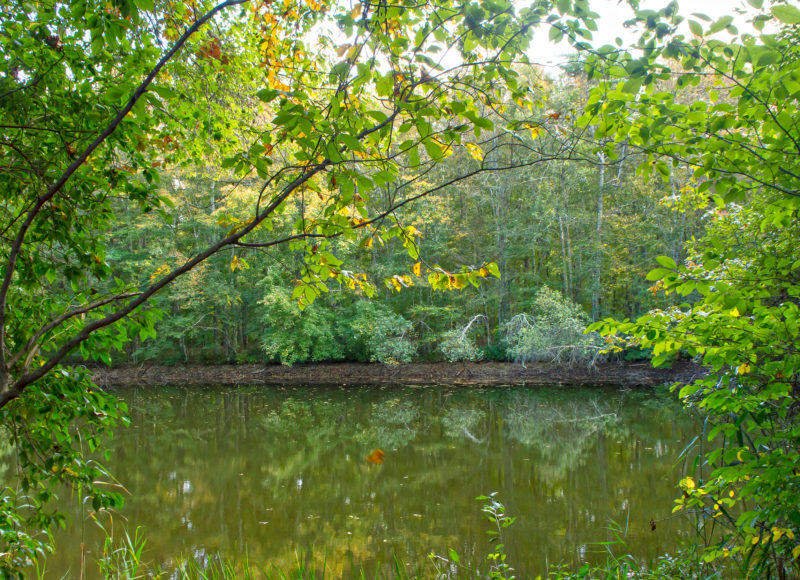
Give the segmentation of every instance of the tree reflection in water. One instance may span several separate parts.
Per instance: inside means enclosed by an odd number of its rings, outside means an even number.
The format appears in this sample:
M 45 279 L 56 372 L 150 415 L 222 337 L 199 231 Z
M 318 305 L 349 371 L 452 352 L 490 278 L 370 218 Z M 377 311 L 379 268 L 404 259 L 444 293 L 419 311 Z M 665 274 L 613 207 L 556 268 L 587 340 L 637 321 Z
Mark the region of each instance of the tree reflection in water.
M 510 558 L 521 577 L 543 573 L 546 564 L 575 563 L 594 558 L 586 544 L 607 539 L 609 520 L 629 521 L 630 549 L 643 558 L 674 547 L 687 525 L 672 519 L 659 524 L 657 533 L 650 532 L 648 520 L 668 517 L 681 473 L 670 468 L 692 430 L 693 420 L 667 396 L 646 392 L 554 388 L 550 389 L 354 388 L 208 388 L 200 389 L 137 389 L 119 393 L 130 405 L 133 425 L 111 442 L 112 458 L 109 468 L 131 492 L 124 513 L 129 525 L 145 525 L 149 558 L 167 569 L 178 555 L 206 558 L 217 551 L 229 555 L 247 550 L 249 559 L 291 569 L 300 552 L 339 577 L 362 565 L 368 576 L 380 562 L 385 571 L 396 557 L 425 571 L 426 554 L 456 549 L 464 560 L 481 562 L 488 550 L 477 495 L 495 491 L 516 520 L 504 541 Z M 86 507 L 75 498 L 65 503 L 79 529 L 57 538 L 58 549 L 47 568 L 60 574 L 76 568 L 82 534 L 95 554 L 100 541 Z M 367 462 L 365 457 L 378 447 L 386 453 L 382 464 Z

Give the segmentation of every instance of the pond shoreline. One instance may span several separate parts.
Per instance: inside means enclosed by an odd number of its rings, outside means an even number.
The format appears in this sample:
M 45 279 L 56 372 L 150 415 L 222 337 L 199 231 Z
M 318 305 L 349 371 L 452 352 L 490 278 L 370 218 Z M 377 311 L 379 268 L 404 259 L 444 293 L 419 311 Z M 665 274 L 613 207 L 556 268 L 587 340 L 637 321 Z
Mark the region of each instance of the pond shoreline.
M 117 387 L 149 385 L 386 385 L 517 386 L 521 385 L 538 386 L 607 386 L 644 387 L 675 383 L 686 383 L 705 374 L 703 367 L 687 361 L 676 362 L 669 368 L 653 369 L 647 361 L 605 363 L 592 369 L 583 366 L 570 368 L 551 364 L 539 363 L 526 365 L 498 362 L 468 363 L 411 363 L 395 365 L 376 363 L 307 363 L 288 366 L 277 364 L 231 364 L 209 365 L 196 364 L 172 366 L 154 365 L 94 366 L 90 367 L 95 383 L 102 387 Z

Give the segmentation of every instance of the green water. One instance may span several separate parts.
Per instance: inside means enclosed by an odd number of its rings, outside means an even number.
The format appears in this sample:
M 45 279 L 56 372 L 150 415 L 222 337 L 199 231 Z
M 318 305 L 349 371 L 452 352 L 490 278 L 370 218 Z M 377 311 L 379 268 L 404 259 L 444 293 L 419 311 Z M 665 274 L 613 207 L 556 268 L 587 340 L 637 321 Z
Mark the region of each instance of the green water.
M 493 492 L 517 520 L 503 536 L 509 559 L 519 578 L 535 577 L 551 565 L 573 565 L 605 559 L 600 542 L 614 539 L 609 527 L 613 521 L 626 530 L 627 550 L 643 560 L 672 549 L 691 532 L 691 522 L 671 514 L 683 465 L 674 462 L 697 430 L 697 423 L 665 393 L 565 388 L 346 388 L 142 388 L 118 393 L 129 405 L 133 424 L 116 435 L 107 467 L 130 492 L 122 514 L 94 515 L 110 529 L 143 527 L 147 537 L 146 559 L 162 569 L 171 569 L 180 555 L 203 562 L 216 553 L 263 562 L 289 570 L 300 556 L 326 563 L 329 575 L 351 577 L 360 568 L 371 578 L 377 569 L 387 571 L 395 557 L 419 573 L 434 575 L 426 555 L 456 549 L 462 562 L 482 563 L 490 547 L 485 532 L 490 527 L 474 497 Z M 74 524 L 56 539 L 56 553 L 48 559 L 48 577 L 78 577 L 83 542 L 87 570 L 96 558 L 103 538 L 90 510 L 75 498 L 64 498 Z M 378 448 L 386 454 L 382 463 L 371 463 L 364 458 Z

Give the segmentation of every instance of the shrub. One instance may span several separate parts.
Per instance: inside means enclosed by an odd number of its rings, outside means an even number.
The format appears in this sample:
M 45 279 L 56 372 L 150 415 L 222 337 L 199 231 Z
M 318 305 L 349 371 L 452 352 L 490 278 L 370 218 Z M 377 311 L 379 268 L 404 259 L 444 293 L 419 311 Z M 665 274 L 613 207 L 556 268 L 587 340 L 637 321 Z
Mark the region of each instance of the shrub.
M 349 325 L 353 340 L 349 348 L 355 349 L 357 358 L 365 358 L 372 362 L 380 362 L 388 364 L 409 363 L 416 354 L 416 347 L 410 338 L 412 323 L 401 315 L 395 313 L 387 306 L 374 302 L 363 300 L 356 303 L 354 308 L 355 312 Z
M 279 361 L 284 364 L 290 365 L 296 362 L 338 360 L 344 358 L 344 350 L 340 334 L 336 330 L 336 315 L 321 303 L 314 303 L 301 312 L 285 289 L 271 289 L 260 303 L 263 307 L 265 327 L 261 342 L 262 350 L 269 359 Z
M 438 346 L 439 350 L 448 362 L 474 361 L 478 361 L 483 358 L 484 354 L 480 349 L 476 347 L 467 333 L 461 330 L 451 330 L 444 333 Z
M 587 364 L 593 365 L 597 362 L 601 348 L 601 341 L 596 333 L 586 334 L 584 332 L 590 320 L 580 306 L 565 297 L 559 292 L 544 286 L 537 293 L 534 300 L 532 315 L 523 313 L 513 317 L 505 326 L 508 345 L 508 352 L 512 359 L 523 364 L 530 362 L 550 362 L 570 365 Z

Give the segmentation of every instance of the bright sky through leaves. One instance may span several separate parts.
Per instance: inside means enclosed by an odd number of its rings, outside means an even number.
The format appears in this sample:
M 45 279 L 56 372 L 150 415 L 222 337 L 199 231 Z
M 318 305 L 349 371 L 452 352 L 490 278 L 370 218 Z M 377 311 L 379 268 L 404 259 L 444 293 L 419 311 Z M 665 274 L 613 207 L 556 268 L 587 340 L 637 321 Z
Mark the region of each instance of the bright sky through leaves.
M 633 11 L 625 0 L 589 0 L 593 11 L 599 14 L 598 29 L 593 35 L 592 43 L 596 46 L 608 44 L 614 45 L 616 38 L 621 38 L 623 47 L 634 44 L 638 35 L 630 29 L 624 27 L 623 23 L 633 17 Z M 714 20 L 729 14 L 734 17 L 734 25 L 738 27 L 740 32 L 756 32 L 747 22 L 748 18 L 747 13 L 753 13 L 752 8 L 743 0 L 701 0 L 696 2 L 679 2 L 680 12 L 690 18 L 692 13 L 702 13 Z M 550 42 L 545 30 L 534 35 L 529 52 L 532 61 L 547 66 L 550 72 L 555 74 L 559 65 L 564 64 L 576 53 L 566 42 L 555 44 Z M 658 10 L 668 5 L 668 0 L 641 0 L 640 9 Z M 690 36 L 688 25 L 685 21 L 680 29 L 685 35 Z

